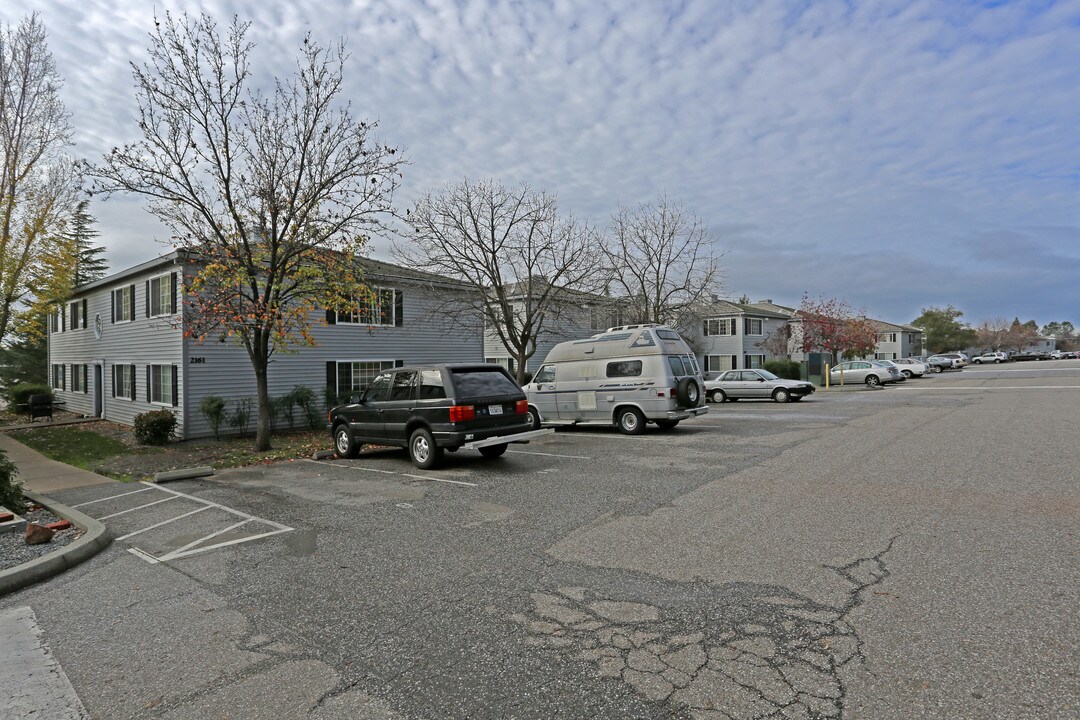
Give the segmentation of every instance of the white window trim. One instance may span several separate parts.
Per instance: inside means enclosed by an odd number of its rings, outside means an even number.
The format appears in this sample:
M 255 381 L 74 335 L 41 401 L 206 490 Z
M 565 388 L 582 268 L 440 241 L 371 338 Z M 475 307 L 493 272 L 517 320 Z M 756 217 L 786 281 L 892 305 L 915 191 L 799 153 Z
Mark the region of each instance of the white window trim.
M 112 378 L 114 395 L 109 399 L 114 400 L 120 400 L 126 402 L 135 402 L 137 391 L 137 386 L 133 383 L 131 389 L 131 397 L 115 394 L 116 388 L 116 383 L 115 368 L 129 368 L 134 365 L 131 363 L 123 363 L 121 364 L 112 364 Z M 135 374 L 137 377 L 137 369 Z M 122 383 L 120 387 L 122 388 Z
M 736 337 L 738 333 L 734 332 L 737 328 L 737 318 L 726 317 L 724 318 L 712 318 L 706 319 L 706 323 L 714 322 L 721 323 L 725 323 L 724 327 L 727 332 L 708 333 L 706 337 Z
M 172 276 L 172 272 L 166 272 L 166 273 L 149 278 L 147 285 L 151 294 L 149 301 L 150 313 L 149 318 L 169 317 L 173 315 L 171 311 L 172 303 L 171 290 Z M 162 312 L 155 314 L 153 311 L 153 282 L 156 280 L 163 280 L 168 291 L 165 295 L 168 299 Z M 133 318 L 135 313 L 134 305 L 133 303 L 132 312 Z
M 347 359 L 343 360 L 332 360 L 335 362 L 336 384 L 335 390 L 340 396 L 342 393 L 340 383 L 341 376 L 339 367 L 341 364 L 362 363 L 378 363 L 380 366 L 388 362 L 391 366 L 387 368 L 382 368 L 376 373 L 375 377 L 388 371 L 392 371 L 396 369 L 398 359 Z M 348 392 L 363 392 L 357 389 L 349 389 Z
M 397 287 L 386 287 L 378 286 L 371 289 L 374 294 L 374 302 L 369 306 L 372 311 L 377 311 L 381 314 L 379 295 L 381 291 L 390 291 L 394 293 L 391 305 L 391 315 L 389 323 L 379 323 L 348 319 L 352 315 L 360 316 L 360 312 L 344 314 L 335 310 L 335 324 L 349 326 L 365 328 L 372 327 L 396 327 L 397 296 L 404 291 Z
M 153 400 L 153 382 L 154 368 L 169 368 L 170 373 L 172 373 L 172 364 L 156 364 L 150 363 L 150 380 L 151 382 L 149 392 L 151 397 L 150 404 L 162 407 L 169 408 L 175 407 L 171 398 L 169 401 Z M 170 394 L 172 391 L 172 378 L 170 378 L 169 388 Z M 164 389 L 164 383 L 160 386 Z M 178 377 L 177 384 L 178 386 Z
M 112 297 L 110 301 L 119 311 L 123 306 L 123 301 L 117 304 L 116 294 L 119 293 L 124 297 L 128 297 L 134 294 L 128 292 L 130 285 L 125 285 L 120 288 L 112 290 Z M 113 324 L 127 324 L 133 322 L 135 317 L 135 305 L 134 298 L 131 296 L 130 317 L 127 319 L 119 319 L 114 317 Z

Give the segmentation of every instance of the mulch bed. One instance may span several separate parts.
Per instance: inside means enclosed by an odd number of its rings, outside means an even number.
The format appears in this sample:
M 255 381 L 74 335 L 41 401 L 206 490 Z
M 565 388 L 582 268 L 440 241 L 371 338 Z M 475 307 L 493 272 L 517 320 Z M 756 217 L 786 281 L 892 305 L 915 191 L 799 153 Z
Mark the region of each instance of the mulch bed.
M 51 541 L 40 545 L 26 545 L 24 531 L 17 531 L 0 533 L 0 570 L 8 569 L 55 551 L 82 536 L 83 531 L 73 525 L 66 529 L 56 532 Z M 45 525 L 62 519 L 48 510 L 32 504 L 34 510 L 30 510 L 21 516 L 29 522 Z

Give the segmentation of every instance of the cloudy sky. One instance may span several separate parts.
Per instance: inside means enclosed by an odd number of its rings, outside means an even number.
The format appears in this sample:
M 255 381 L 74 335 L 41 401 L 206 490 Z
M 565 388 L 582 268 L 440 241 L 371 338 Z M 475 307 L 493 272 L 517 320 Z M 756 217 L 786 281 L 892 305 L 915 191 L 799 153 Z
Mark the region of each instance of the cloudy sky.
M 404 207 L 419 193 L 467 177 L 527 183 L 557 193 L 562 209 L 605 225 L 617 207 L 654 199 L 662 191 L 706 219 L 726 265 L 726 294 L 797 305 L 803 293 L 835 295 L 881 319 L 907 323 L 925 306 L 953 304 L 973 323 L 999 316 L 1080 321 L 1080 0 L 1054 2 L 686 0 L 682 2 L 569 0 L 541 1 L 366 0 L 280 3 L 266 0 L 159 3 L 156 8 L 210 13 L 224 24 L 234 15 L 252 21 L 253 59 L 262 79 L 287 74 L 305 31 L 324 44 L 344 36 L 348 41 L 347 94 L 360 116 L 379 120 L 381 140 L 405 149 L 410 162 L 397 204 Z M 0 5 L 0 20 L 17 24 L 23 12 L 41 12 L 76 131 L 76 154 L 96 162 L 110 147 L 135 139 L 133 88 L 129 64 L 144 57 L 155 6 L 149 2 L 118 0 L 9 0 Z M 117 270 L 163 252 L 170 237 L 135 198 L 117 197 L 91 205 Z M 385 259 L 385 243 L 372 252 Z

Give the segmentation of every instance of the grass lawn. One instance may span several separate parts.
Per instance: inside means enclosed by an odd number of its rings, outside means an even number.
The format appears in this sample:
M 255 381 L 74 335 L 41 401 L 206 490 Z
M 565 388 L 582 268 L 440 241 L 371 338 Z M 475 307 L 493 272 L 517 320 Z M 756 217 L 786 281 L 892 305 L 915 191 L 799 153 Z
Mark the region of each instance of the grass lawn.
M 136 445 L 130 428 L 110 423 L 95 423 L 88 427 L 64 426 L 11 432 L 12 437 L 52 459 L 125 481 L 152 477 L 156 472 L 208 465 L 218 469 L 239 467 L 311 457 L 313 451 L 330 448 L 330 437 L 324 430 L 275 433 L 272 437 L 273 450 L 256 453 L 253 437 L 210 439 L 174 442 L 158 447 Z

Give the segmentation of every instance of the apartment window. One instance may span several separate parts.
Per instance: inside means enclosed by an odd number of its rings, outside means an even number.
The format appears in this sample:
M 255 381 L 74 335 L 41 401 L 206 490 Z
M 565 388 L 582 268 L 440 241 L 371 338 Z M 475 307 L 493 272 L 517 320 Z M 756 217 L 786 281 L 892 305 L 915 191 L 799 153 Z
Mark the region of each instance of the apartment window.
M 127 365 L 113 365 L 112 369 L 113 389 L 112 396 L 118 398 L 130 400 L 135 400 L 135 378 L 136 366 L 132 364 Z
M 747 354 L 745 357 L 745 368 L 762 368 L 766 357 L 762 354 Z
M 72 371 L 71 376 L 71 392 L 87 393 L 87 365 L 83 364 L 73 364 L 71 367 Z
M 705 358 L 705 372 L 717 372 L 735 369 L 737 364 L 735 355 L 707 355 Z
M 897 353 L 883 353 L 879 352 L 875 354 L 875 359 L 880 360 L 897 360 Z
M 62 308 L 58 308 L 51 313 L 50 318 L 50 326 L 51 332 L 55 334 L 63 332 L 64 322 L 64 313 Z
M 177 406 L 177 370 L 175 365 L 148 365 L 148 402 L 173 406 Z
M 64 364 L 53 364 L 51 367 L 51 385 L 53 389 L 60 390 L 66 390 L 66 369 Z
M 69 305 L 70 327 L 73 329 L 85 327 L 85 317 L 83 313 L 83 305 L 82 301 L 77 300 L 70 303 Z
M 763 334 L 762 325 L 762 320 L 760 319 L 744 318 L 744 334 L 750 336 L 760 336 Z
M 397 366 L 403 363 L 392 361 L 362 361 L 360 362 L 346 362 L 328 363 L 336 371 L 336 382 L 328 383 L 328 387 L 336 387 L 338 395 L 343 396 L 362 393 L 379 373 Z
M 131 322 L 134 318 L 134 309 L 135 285 L 129 285 L 112 291 L 112 323 Z
M 514 359 L 509 357 L 492 357 L 484 359 L 486 363 L 495 364 L 505 368 L 512 376 L 516 371 L 516 367 Z
M 373 326 L 403 326 L 403 294 L 400 290 L 387 288 L 373 288 L 371 297 L 361 302 L 356 312 L 336 314 L 336 322 Z
M 176 273 L 169 273 L 150 279 L 147 283 L 148 298 L 147 303 L 148 316 L 153 317 L 169 315 L 176 312 L 175 302 L 176 294 Z
M 884 333 L 879 336 L 881 342 L 888 342 L 892 343 L 896 342 L 896 333 Z
M 703 331 L 705 336 L 731 336 L 736 334 L 736 323 L 735 319 L 711 319 L 704 321 Z

